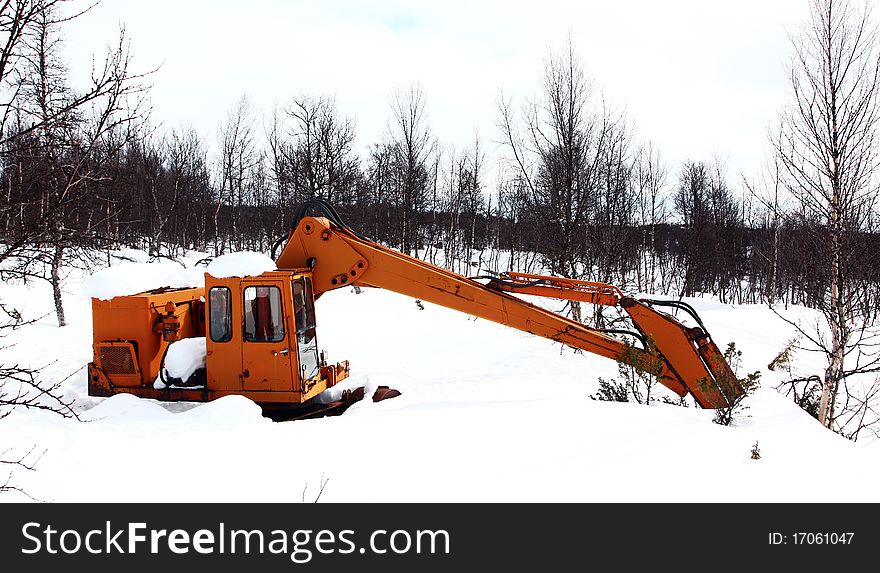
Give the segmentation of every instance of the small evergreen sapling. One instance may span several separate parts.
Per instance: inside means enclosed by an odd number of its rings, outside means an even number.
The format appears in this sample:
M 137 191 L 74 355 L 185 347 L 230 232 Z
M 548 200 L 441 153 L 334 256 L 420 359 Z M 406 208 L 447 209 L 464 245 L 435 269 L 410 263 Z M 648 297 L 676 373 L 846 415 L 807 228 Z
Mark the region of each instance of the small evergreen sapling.
M 733 379 L 728 379 L 728 376 L 720 376 L 716 382 L 720 397 L 720 403 L 716 405 L 716 412 L 713 421 L 718 424 L 729 426 L 749 408 L 743 403 L 760 385 L 760 372 L 757 371 L 746 375 L 743 379 L 738 377 L 738 372 L 740 368 L 742 352 L 737 349 L 734 342 L 730 342 L 724 352 L 723 357 L 733 374 Z M 710 389 L 708 380 L 702 378 L 699 383 L 702 390 L 707 393 Z M 720 365 L 713 370 L 721 372 L 726 370 Z
M 620 383 L 616 378 L 609 381 L 599 378 L 599 390 L 595 395 L 591 395 L 591 399 L 603 401 L 634 402 L 641 404 L 649 404 L 657 399 L 654 392 L 662 376 L 663 363 L 660 357 L 653 340 L 649 336 L 645 350 L 638 348 L 632 343 L 627 341 L 623 350 L 617 360 Z M 664 396 L 664 402 L 671 403 L 667 401 Z
M 589 397 L 594 400 L 616 402 L 626 402 L 630 401 L 629 396 L 629 391 L 626 385 L 618 382 L 614 379 L 608 382 L 599 377 L 599 388 L 596 394 Z

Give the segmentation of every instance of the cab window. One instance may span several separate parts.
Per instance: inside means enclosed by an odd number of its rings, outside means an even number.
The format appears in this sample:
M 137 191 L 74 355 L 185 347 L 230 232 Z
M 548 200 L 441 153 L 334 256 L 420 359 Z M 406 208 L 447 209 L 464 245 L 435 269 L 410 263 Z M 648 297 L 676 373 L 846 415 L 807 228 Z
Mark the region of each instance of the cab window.
M 314 336 L 315 323 L 314 306 L 312 302 L 313 298 L 311 286 L 311 282 L 303 279 L 299 279 L 293 283 L 293 294 L 296 329 L 297 333 L 300 334 L 311 332 L 311 336 Z
M 231 310 L 231 294 L 229 289 L 225 287 L 214 287 L 210 289 L 209 297 L 210 335 L 213 342 L 227 342 L 231 339 L 232 333 Z
M 316 337 L 314 306 L 311 281 L 306 278 L 301 278 L 293 282 L 292 287 L 296 335 L 299 354 L 299 362 L 303 378 L 310 379 L 317 375 L 319 371 L 319 361 Z
M 284 329 L 284 320 L 281 290 L 275 286 L 251 286 L 244 289 L 244 337 L 247 342 L 278 342 L 283 340 L 285 336 Z

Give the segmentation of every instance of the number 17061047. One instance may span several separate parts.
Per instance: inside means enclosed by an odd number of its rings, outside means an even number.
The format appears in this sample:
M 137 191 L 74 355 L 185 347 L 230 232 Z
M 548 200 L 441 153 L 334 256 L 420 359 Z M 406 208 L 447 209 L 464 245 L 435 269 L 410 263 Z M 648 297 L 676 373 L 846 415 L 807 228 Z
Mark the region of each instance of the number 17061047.
M 768 541 L 770 545 L 849 545 L 853 544 L 854 536 L 854 532 L 794 532 L 788 533 L 772 532 L 768 534 Z

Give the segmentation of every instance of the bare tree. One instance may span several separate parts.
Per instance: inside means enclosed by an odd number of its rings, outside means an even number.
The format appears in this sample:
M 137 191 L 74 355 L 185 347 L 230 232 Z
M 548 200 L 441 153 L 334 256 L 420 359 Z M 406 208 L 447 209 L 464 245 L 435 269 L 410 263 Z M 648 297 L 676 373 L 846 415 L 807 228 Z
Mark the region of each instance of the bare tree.
M 108 51 L 103 67 L 95 69 L 87 94 L 78 93 L 67 85 L 67 71 L 61 60 L 58 24 L 64 20 L 56 17 L 54 4 L 32 20 L 22 51 L 12 116 L 7 122 L 3 150 L 7 175 L 17 174 L 16 197 L 20 220 L 16 226 L 7 227 L 4 245 L 0 249 L 0 262 L 15 260 L 13 266 L 4 266 L 4 272 L 48 279 L 52 286 L 56 314 L 60 327 L 66 324 L 61 293 L 61 267 L 68 257 L 93 239 L 95 221 L 82 199 L 92 196 L 106 162 L 134 137 L 133 125 L 143 119 L 148 111 L 144 97 L 143 75 L 130 71 L 131 56 L 124 31 L 120 32 L 118 43 Z
M 593 257 L 595 253 L 587 248 L 586 231 L 589 225 L 597 223 L 596 199 L 605 177 L 613 174 L 609 164 L 603 165 L 603 159 L 622 156 L 611 149 L 624 141 L 615 139 L 621 120 L 596 103 L 593 83 L 587 76 L 571 38 L 560 53 L 552 53 L 545 62 L 541 98 L 524 106 L 521 122 L 516 116 L 511 102 L 502 98 L 499 104 L 499 125 L 503 143 L 510 152 L 509 162 L 515 174 L 514 182 L 524 218 L 530 221 L 541 236 L 541 244 L 534 249 L 545 253 L 545 264 L 552 273 L 571 278 L 585 278 L 595 267 Z M 575 320 L 581 320 L 580 303 L 571 303 L 571 310 Z
M 156 201 L 158 208 L 156 215 L 154 241 L 158 245 L 167 232 L 176 231 L 174 238 L 179 246 L 187 246 L 189 240 L 197 242 L 195 237 L 191 237 L 191 228 L 199 225 L 199 216 L 192 210 L 210 194 L 206 152 L 198 133 L 191 128 L 173 130 L 162 151 L 166 156 L 167 176 L 164 197 Z M 173 224 L 176 228 L 169 229 Z M 187 206 L 181 209 L 181 205 Z
M 643 271 L 638 274 L 638 289 L 655 292 L 658 275 L 657 238 L 657 226 L 667 221 L 667 208 L 664 195 L 667 183 L 668 169 L 662 161 L 658 150 L 649 142 L 638 150 L 635 165 L 635 175 L 638 198 L 638 207 L 639 223 L 643 228 L 644 237 L 642 243 L 641 254 L 643 261 Z
M 477 223 L 485 219 L 487 206 L 483 194 L 482 170 L 485 159 L 479 137 L 475 137 L 474 145 L 460 153 L 451 148 L 446 155 L 446 167 L 442 169 L 446 174 L 440 184 L 440 193 L 432 197 L 430 204 L 432 219 L 429 225 L 429 244 L 437 237 L 442 237 L 442 245 L 446 267 L 464 274 L 469 274 L 474 251 L 486 241 L 486 230 Z M 446 219 L 442 229 L 436 229 L 440 216 Z
M 261 159 L 256 140 L 257 134 L 254 109 L 247 96 L 243 95 L 237 103 L 230 111 L 225 122 L 221 124 L 218 134 L 218 140 L 220 151 L 218 172 L 219 184 L 213 217 L 214 229 L 214 256 L 221 255 L 225 250 L 225 238 L 220 231 L 220 214 L 224 204 L 229 206 L 231 234 L 235 249 L 241 249 L 241 235 L 239 231 L 239 217 L 250 178 Z
M 95 4 L 87 4 L 83 9 L 65 13 L 62 9 L 69 4 L 76 4 L 75 0 L 5 0 L 0 5 L 0 143 L 5 143 L 9 138 L 44 129 L 47 123 L 56 122 L 59 117 L 84 106 L 89 102 L 106 94 L 106 86 L 95 84 L 94 88 L 78 94 L 53 110 L 54 114 L 29 122 L 26 126 L 7 132 L 7 123 L 18 109 L 24 75 L 23 69 L 27 64 L 41 66 L 40 62 L 34 60 L 34 37 L 39 38 L 45 29 L 53 29 L 88 12 Z
M 0 470 L 0 493 L 15 491 L 35 501 L 38 501 L 20 486 L 16 485 L 13 480 L 15 470 L 35 471 L 37 462 L 38 463 L 44 452 L 37 452 L 36 448 L 32 447 L 26 452 L 12 459 L 7 459 L 12 452 L 11 448 L 4 451 L 0 452 L 0 468 L 4 468 L 8 470 L 4 478 L 2 474 L 2 470 Z
M 291 214 L 295 205 L 315 196 L 334 203 L 349 223 L 359 226 L 367 223 L 367 216 L 354 207 L 356 202 L 359 208 L 367 207 L 366 188 L 359 160 L 353 149 L 355 138 L 355 124 L 353 119 L 340 114 L 334 98 L 330 96 L 315 97 L 303 94 L 295 97 L 284 110 L 276 109 L 266 130 L 268 142 L 268 176 L 274 188 L 274 202 L 277 206 L 279 217 L 283 220 Z
M 370 147 L 365 169 L 365 175 L 369 192 L 368 205 L 371 209 L 373 215 L 364 223 L 372 238 L 390 245 L 394 244 L 390 227 L 392 205 L 393 207 L 392 194 L 393 182 L 392 171 L 393 155 L 391 146 L 386 140 Z
M 749 286 L 760 291 L 760 299 L 766 302 L 772 308 L 780 298 L 782 286 L 781 273 L 781 259 L 784 224 L 793 222 L 789 214 L 790 207 L 787 203 L 782 181 L 780 159 L 775 153 L 756 180 L 750 181 L 743 177 L 743 185 L 751 197 L 759 203 L 761 210 L 758 221 L 753 221 L 753 225 L 767 232 L 766 242 L 759 240 L 755 241 L 753 257 L 752 267 L 767 266 L 766 277 L 762 284 L 757 284 L 760 280 L 758 272 L 753 272 Z
M 302 96 L 294 100 L 288 111 L 289 118 L 293 121 L 293 168 L 300 181 L 298 201 L 309 197 L 321 197 L 333 203 L 346 204 L 352 202 L 355 181 L 358 176 L 358 164 L 352 152 L 355 135 L 354 121 L 350 118 L 340 116 L 333 97 L 313 98 Z
M 819 305 L 826 321 L 830 337 L 821 332 L 801 332 L 828 357 L 818 418 L 824 426 L 834 427 L 838 394 L 843 380 L 852 375 L 876 370 L 879 363 L 876 354 L 869 356 L 877 343 L 864 316 L 859 316 L 857 300 L 859 294 L 855 278 L 863 253 L 858 238 L 865 231 L 877 205 L 877 132 L 879 120 L 880 60 L 878 30 L 868 5 L 858 6 L 847 0 L 813 0 L 810 21 L 793 40 L 795 52 L 790 71 L 791 100 L 782 113 L 780 130 L 772 138 L 786 187 L 797 204 L 797 214 L 812 240 L 815 255 L 824 268 L 824 296 Z
M 67 71 L 60 56 L 59 27 L 79 14 L 62 14 L 62 0 L 11 0 L 0 2 L 0 177 L 4 193 L 0 201 L 0 214 L 4 221 L 0 238 L 0 276 L 5 280 L 39 278 L 51 281 L 59 327 L 66 324 L 61 297 L 61 267 L 69 253 L 93 240 L 95 220 L 91 201 L 109 159 L 115 156 L 132 132 L 132 127 L 146 112 L 143 77 L 130 69 L 131 58 L 124 32 L 120 32 L 118 43 L 109 49 L 105 60 L 94 68 L 88 88 L 77 90 L 67 84 Z M 40 368 L 26 364 L 0 364 L 0 418 L 17 408 L 45 410 L 76 418 L 71 401 L 62 391 L 63 380 L 45 381 Z M 19 312 L 0 301 L 0 340 L 28 322 Z M 10 459 L 2 451 L 0 463 L 26 469 L 33 469 L 30 453 Z M 6 480 L 0 491 L 17 488 Z
M 436 152 L 437 147 L 427 123 L 424 92 L 420 86 L 413 85 L 408 90 L 396 92 L 392 98 L 392 119 L 389 125 L 389 137 L 393 161 L 392 166 L 395 199 L 399 216 L 399 233 L 401 250 L 406 253 L 417 252 L 420 245 L 420 214 L 424 211 L 432 176 L 431 171 L 432 163 L 431 158 Z

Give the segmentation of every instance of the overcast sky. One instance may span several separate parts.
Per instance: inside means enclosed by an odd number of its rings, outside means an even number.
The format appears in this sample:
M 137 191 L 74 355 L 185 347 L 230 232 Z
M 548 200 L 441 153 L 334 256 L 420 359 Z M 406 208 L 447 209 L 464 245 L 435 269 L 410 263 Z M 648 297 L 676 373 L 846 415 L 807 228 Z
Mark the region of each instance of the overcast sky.
M 662 0 L 628 0 L 513 2 L 475 0 L 432 2 L 389 0 L 380 2 L 253 0 L 105 0 L 66 29 L 68 61 L 75 78 L 87 78 L 93 54 L 102 54 L 124 24 L 139 71 L 160 67 L 152 77 L 154 118 L 168 128 L 190 124 L 214 142 L 218 124 L 244 93 L 265 113 L 297 94 L 335 94 L 340 112 L 356 118 L 359 153 L 380 137 L 388 122 L 390 93 L 418 81 L 426 91 L 429 122 L 440 142 L 466 148 L 478 131 L 490 156 L 497 153 L 496 104 L 501 91 L 517 99 L 533 96 L 538 90 L 542 64 L 550 48 L 562 45 L 570 32 L 587 69 L 613 106 L 624 109 L 636 127 L 639 141 L 652 140 L 673 168 L 685 160 L 710 160 L 715 153 L 726 160 L 731 181 L 743 173 L 750 177 L 759 169 L 767 152 L 767 131 L 788 95 L 784 70 L 790 54 L 789 36 L 808 17 L 808 0 Z

